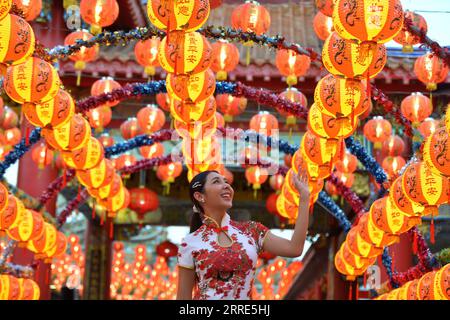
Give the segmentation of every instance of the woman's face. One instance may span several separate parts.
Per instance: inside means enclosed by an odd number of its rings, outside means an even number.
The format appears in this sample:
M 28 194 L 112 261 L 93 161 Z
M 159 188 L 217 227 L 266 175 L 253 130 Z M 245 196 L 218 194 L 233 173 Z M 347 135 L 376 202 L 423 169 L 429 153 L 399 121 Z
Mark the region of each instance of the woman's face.
M 198 193 L 197 198 L 203 207 L 218 208 L 222 209 L 227 210 L 232 207 L 232 202 L 234 194 L 234 191 L 223 176 L 215 172 L 211 172 L 207 177 L 206 182 L 204 188 L 204 194 Z M 204 199 L 204 202 L 200 201 Z

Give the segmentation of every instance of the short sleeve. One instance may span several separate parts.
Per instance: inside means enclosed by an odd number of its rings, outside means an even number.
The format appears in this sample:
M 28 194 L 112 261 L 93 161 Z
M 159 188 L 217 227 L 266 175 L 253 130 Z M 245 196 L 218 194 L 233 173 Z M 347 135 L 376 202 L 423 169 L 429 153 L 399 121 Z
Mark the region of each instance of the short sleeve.
M 192 252 L 192 247 L 188 245 L 188 241 L 184 238 L 179 248 L 178 255 L 178 265 L 182 267 L 190 269 L 194 269 L 194 262 Z
M 250 221 L 249 226 L 249 230 L 254 240 L 257 245 L 257 250 L 258 254 L 262 251 L 264 243 L 264 241 L 269 232 L 269 228 L 258 222 L 252 221 Z

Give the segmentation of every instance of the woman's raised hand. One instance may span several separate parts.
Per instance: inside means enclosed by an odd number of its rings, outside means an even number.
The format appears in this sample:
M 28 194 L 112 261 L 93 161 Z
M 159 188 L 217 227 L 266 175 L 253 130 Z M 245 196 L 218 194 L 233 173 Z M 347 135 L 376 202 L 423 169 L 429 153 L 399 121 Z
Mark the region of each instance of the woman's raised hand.
M 303 168 L 299 167 L 298 170 L 298 174 L 293 176 L 295 186 L 300 195 L 300 199 L 304 200 L 309 199 L 310 193 L 310 192 L 308 184 L 308 176 L 306 172 Z

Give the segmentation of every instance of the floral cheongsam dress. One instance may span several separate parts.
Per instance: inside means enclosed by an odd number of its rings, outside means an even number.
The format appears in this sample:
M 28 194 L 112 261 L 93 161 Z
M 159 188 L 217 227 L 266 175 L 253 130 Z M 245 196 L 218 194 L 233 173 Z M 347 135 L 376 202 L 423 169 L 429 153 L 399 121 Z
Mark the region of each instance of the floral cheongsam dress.
M 194 300 L 217 300 L 221 299 L 234 300 L 242 300 L 251 299 L 252 288 L 258 256 L 262 249 L 264 241 L 269 229 L 260 223 L 252 221 L 240 222 L 231 220 L 229 215 L 225 214 L 219 227 L 218 223 L 209 217 L 205 216 L 202 226 L 194 232 L 187 235 L 182 241 L 178 256 L 178 266 L 186 268 L 194 269 L 198 280 L 198 286 L 195 291 Z M 222 230 L 231 241 L 231 245 L 225 247 L 218 243 L 218 236 Z

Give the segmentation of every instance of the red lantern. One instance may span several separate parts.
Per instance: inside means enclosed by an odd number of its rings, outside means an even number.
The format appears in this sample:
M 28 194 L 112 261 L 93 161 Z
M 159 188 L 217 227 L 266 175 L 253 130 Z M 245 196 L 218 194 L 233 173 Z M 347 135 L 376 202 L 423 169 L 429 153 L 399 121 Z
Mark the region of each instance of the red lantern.
M 46 250 L 46 259 L 43 261 L 46 263 L 50 263 L 52 258 L 58 258 L 65 254 L 67 247 L 67 239 L 65 235 L 62 232 L 58 231 L 56 235 L 56 240 L 55 245 L 51 247 L 47 252 Z
M 33 147 L 32 152 L 32 160 L 38 165 L 39 169 L 43 169 L 46 166 L 52 163 L 54 155 L 53 151 L 48 148 L 44 142 L 41 142 Z
M 306 96 L 301 92 L 294 87 L 290 87 L 284 91 L 279 94 L 279 96 L 286 100 L 291 102 L 293 103 L 297 103 L 305 107 L 307 107 L 308 103 Z M 292 115 L 280 108 L 276 110 L 283 116 L 287 117 L 287 123 L 290 124 L 295 124 L 295 116 Z
M 112 92 L 113 90 L 121 88 L 121 85 L 117 82 L 111 77 L 102 77 L 102 78 L 96 81 L 92 84 L 91 90 L 91 94 L 92 96 L 96 96 Z M 113 107 L 119 103 L 119 101 L 112 101 L 114 102 L 109 102 L 104 104 L 103 106 Z
M 149 212 L 155 211 L 159 206 L 159 199 L 157 194 L 153 191 L 144 187 L 140 187 L 138 188 L 134 188 L 129 190 L 130 194 L 130 203 L 129 208 L 134 211 L 138 213 L 139 217 L 139 220 L 143 220 L 145 214 Z
M 9 275 L 1 274 L 0 277 L 0 299 L 3 300 L 18 300 L 20 296 L 21 291 L 20 287 L 20 283 L 18 279 L 14 277 Z
M 413 35 L 408 31 L 403 29 L 395 36 L 394 41 L 404 46 L 402 52 L 413 52 L 413 45 L 419 44 L 421 40 L 420 37 Z M 426 21 L 421 15 L 408 10 L 404 11 L 404 18 L 408 18 L 412 21 L 412 25 L 420 30 L 426 35 L 428 29 Z
M 256 1 L 246 1 L 245 3 L 238 6 L 233 10 L 231 18 L 231 24 L 233 28 L 242 30 L 244 32 L 253 32 L 259 35 L 267 32 L 270 26 L 271 21 L 269 12 L 265 7 L 261 5 Z
M 251 118 L 249 126 L 250 126 L 250 129 L 267 136 L 272 136 L 278 129 L 278 121 L 275 116 L 266 111 L 260 111 L 259 113 L 255 115 Z
M 338 179 L 348 188 L 351 188 L 354 182 L 354 180 L 355 178 L 353 173 L 345 173 L 338 171 L 336 171 L 335 174 Z
M 385 232 L 381 229 L 375 224 L 373 223 L 369 213 L 364 213 L 359 220 L 356 227 L 359 235 L 363 240 L 377 248 L 381 249 L 394 243 L 398 241 L 398 237 L 392 234 Z
M 427 90 L 432 91 L 437 90 L 437 84 L 443 82 L 447 77 L 449 70 L 448 66 L 436 55 L 432 53 L 428 53 L 424 55 L 417 58 L 414 65 L 414 72 L 419 80 L 426 85 Z
M 391 136 L 392 128 L 390 122 L 384 119 L 380 116 L 376 116 L 365 124 L 363 129 L 365 137 L 370 141 L 374 143 L 377 149 L 381 148 L 381 143 L 387 140 Z
M 261 183 L 262 185 L 268 178 L 268 174 L 267 169 L 259 167 L 260 166 L 252 166 L 248 168 L 247 168 L 245 172 L 245 175 L 248 183 L 253 185 L 254 190 L 262 188 L 261 187 Z
M 270 186 L 271 186 L 273 190 L 277 191 L 281 189 L 282 185 L 283 185 L 284 179 L 283 175 L 279 174 L 274 174 L 276 175 L 272 175 L 269 180 Z
M 167 240 L 163 242 L 156 246 L 156 251 L 157 255 L 166 258 L 174 257 L 178 255 L 178 247 L 170 241 Z
M 21 142 L 21 131 L 17 128 L 10 128 L 12 129 L 5 130 L 4 134 L 6 142 L 7 145 L 13 146 Z
M 167 112 L 170 112 L 170 96 L 166 93 L 160 93 L 156 95 L 156 101 L 159 107 L 163 110 Z
M 119 8 L 118 4 L 116 0 L 104 0 L 100 1 L 96 0 L 81 0 L 80 7 L 81 16 L 86 23 L 91 24 L 91 31 L 93 34 L 97 34 L 101 32 L 101 28 L 112 25 L 118 17 L 119 13 Z
M 178 177 L 182 172 L 182 164 L 179 162 L 171 162 L 171 163 L 163 165 L 158 166 L 157 172 L 157 176 L 161 181 L 166 182 L 172 183 L 176 177 Z
M 95 108 L 88 111 L 87 114 L 91 126 L 99 131 L 103 131 L 103 130 L 110 122 L 112 118 L 112 111 L 110 107 L 105 106 L 101 106 L 96 108 Z
M 0 234 L 4 235 L 4 232 L 10 228 L 16 226 L 23 215 L 23 211 L 26 210 L 22 202 L 18 199 L 12 195 L 5 194 L 6 187 L 3 189 L 1 195 L 2 195 L 0 199 L 2 200 L 1 207 L 5 209 L 0 213 Z
M 302 139 L 300 147 L 301 152 L 305 156 L 307 160 L 314 163 L 318 165 L 320 170 L 323 171 L 328 172 L 333 161 L 337 154 L 337 149 L 336 145 L 332 144 L 333 145 L 327 144 L 327 140 L 316 136 L 309 131 L 306 131 Z
M 13 128 L 18 126 L 19 122 L 19 119 L 17 113 L 13 110 L 7 106 L 3 107 L 3 111 L 0 116 L 0 124 L 1 128 L 5 129 L 5 130 Z
M 164 152 L 164 147 L 162 143 L 155 143 L 150 146 L 144 146 L 139 148 L 140 153 L 142 156 L 143 157 L 147 159 L 156 158 L 163 156 Z
M 382 143 L 382 154 L 386 156 L 399 156 L 403 153 L 405 146 L 404 142 L 402 138 L 396 135 L 392 135 L 386 140 Z
M 198 121 L 194 123 L 195 124 L 182 122 L 175 119 L 174 124 L 176 131 L 182 138 L 186 139 L 190 138 L 197 139 L 206 139 L 212 136 L 216 132 L 217 126 L 217 120 L 215 116 L 208 120 L 209 121 L 203 122 Z
M 432 118 L 427 118 L 419 125 L 418 129 L 419 131 L 423 136 L 425 140 L 427 138 L 435 132 L 438 127 L 439 123 L 439 121 Z
M 13 14 L 9 14 L 0 20 L 0 30 L 2 30 L 2 40 L 3 44 L 0 50 L 0 62 L 5 65 L 22 63 L 32 55 L 35 47 L 35 36 L 32 27 L 23 19 Z
M 205 71 L 191 75 L 181 75 L 169 73 L 166 79 L 166 85 L 168 93 L 171 98 L 183 101 L 187 101 L 195 103 L 198 103 L 208 99 L 213 95 L 216 85 L 214 74 L 209 68 Z
M 334 6 L 335 0 L 315 0 L 316 6 L 320 11 L 320 12 L 329 17 L 331 17 L 333 13 Z
M 397 175 L 400 170 L 406 163 L 406 162 L 403 157 L 399 156 L 388 156 L 383 160 L 382 165 L 383 168 L 388 175 L 389 177 L 393 177 Z
M 348 152 L 345 152 L 342 158 L 337 161 L 336 162 L 336 169 L 344 173 L 353 173 L 357 168 L 358 162 L 357 157 Z
M 246 108 L 247 104 L 247 99 L 243 97 L 235 97 L 229 94 L 218 94 L 216 97 L 217 108 L 224 114 L 224 118 L 226 122 L 231 122 L 234 116 L 241 114 Z
M 129 118 L 120 125 L 120 129 L 122 137 L 126 140 L 128 140 L 135 137 L 136 136 L 141 133 L 138 122 L 137 118 L 131 117 L 133 118 Z
M 98 139 L 98 140 L 105 148 L 114 145 L 114 138 L 107 133 L 102 133 Z
M 326 181 L 325 184 L 325 189 L 327 193 L 333 196 L 335 195 L 339 195 L 339 193 L 335 185 L 330 182 L 331 181 Z
M 403 99 L 401 106 L 401 111 L 404 116 L 414 124 L 417 124 L 421 122 L 426 118 L 430 116 L 432 112 L 432 107 L 430 99 L 419 92 L 415 92 Z
M 42 8 L 42 0 L 13 0 L 13 4 L 21 11 L 23 12 L 24 18 L 28 21 L 32 21 L 39 16 L 40 13 Z
M 44 230 L 44 221 L 41 215 L 37 212 L 29 209 L 25 209 L 19 213 L 17 224 L 11 225 L 9 229 L 6 230 L 7 235 L 12 239 L 19 242 L 18 247 L 26 247 L 27 242 L 41 237 Z
M 217 73 L 216 79 L 222 81 L 227 79 L 227 73 L 235 69 L 239 62 L 239 51 L 235 45 L 225 40 L 220 39 L 212 45 L 212 58 L 211 69 Z
M 149 134 L 160 130 L 164 125 L 166 118 L 163 111 L 159 109 L 156 105 L 147 105 L 147 106 L 139 110 L 137 114 L 137 121 L 140 128 L 142 132 Z
M 138 40 L 134 48 L 134 52 L 136 57 L 137 62 L 142 66 L 145 67 L 145 73 L 150 76 L 155 76 L 155 67 L 159 66 L 159 62 L 157 58 L 159 45 L 160 45 L 160 39 L 156 37 L 151 38 L 146 40 Z
M 329 37 L 334 30 L 333 23 L 333 21 L 331 17 L 327 16 L 321 12 L 318 12 L 314 18 L 313 23 L 313 27 L 316 34 L 318 38 L 324 41 Z
M 23 278 L 19 278 L 18 281 L 19 281 L 19 285 L 21 289 L 20 292 L 20 296 L 18 300 L 39 300 L 40 294 L 40 289 L 36 282 L 30 279 Z
M 137 160 L 133 155 L 127 154 L 123 154 L 114 160 L 115 168 L 116 170 L 120 170 L 126 167 L 134 165 L 137 161 Z
M 299 54 L 292 50 L 282 49 L 277 51 L 276 58 L 276 65 L 279 71 L 282 75 L 287 77 L 286 81 L 289 86 L 295 85 L 297 82 L 297 78 L 305 75 L 310 66 L 311 60 L 307 55 L 303 55 Z

